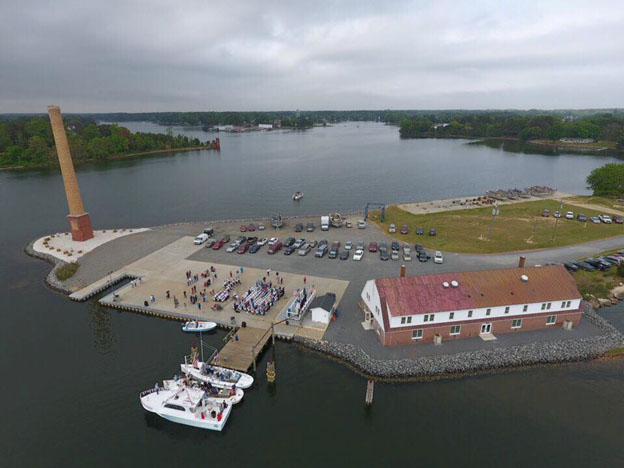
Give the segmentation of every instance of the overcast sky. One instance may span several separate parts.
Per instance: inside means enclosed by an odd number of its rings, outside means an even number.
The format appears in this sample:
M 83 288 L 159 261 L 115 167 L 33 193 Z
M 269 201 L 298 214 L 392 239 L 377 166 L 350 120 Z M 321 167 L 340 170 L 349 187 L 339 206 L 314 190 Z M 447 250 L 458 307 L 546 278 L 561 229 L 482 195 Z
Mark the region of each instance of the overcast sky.
M 0 112 L 45 112 L 47 104 L 57 104 L 66 112 L 89 112 L 193 110 L 390 109 L 497 108 L 601 108 L 624 107 L 624 1 L 433 1 L 300 1 L 129 0 L 8 0 L 0 2 Z

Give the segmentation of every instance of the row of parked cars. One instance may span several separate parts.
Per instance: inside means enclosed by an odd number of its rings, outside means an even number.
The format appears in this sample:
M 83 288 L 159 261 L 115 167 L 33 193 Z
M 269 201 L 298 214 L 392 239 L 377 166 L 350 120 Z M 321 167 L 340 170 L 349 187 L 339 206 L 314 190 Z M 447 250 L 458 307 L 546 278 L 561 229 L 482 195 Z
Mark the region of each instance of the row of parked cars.
M 616 266 L 624 262 L 624 250 L 611 255 L 594 258 L 589 258 L 576 262 L 565 262 L 563 264 L 568 271 L 573 272 L 580 270 L 591 271 L 601 270 L 602 271 L 607 270 L 613 266 Z
M 409 233 L 409 227 L 405 224 L 401 227 L 400 233 L 404 235 L 405 235 Z M 424 235 L 425 229 L 422 227 L 417 227 L 416 230 L 416 234 L 419 235 Z M 389 233 L 393 234 L 396 233 L 396 225 L 394 224 L 390 224 L 389 231 Z M 435 236 L 436 234 L 436 229 L 434 228 L 430 228 L 428 232 L 429 236 Z
M 601 214 L 603 215 L 589 217 L 589 221 L 595 224 L 613 224 L 611 223 L 620 224 L 624 224 L 624 218 L 620 216 L 615 216 L 612 218 L 608 215 Z M 576 219 L 581 222 L 587 222 L 588 220 L 587 216 L 581 212 L 576 215 Z M 573 211 L 567 211 L 564 218 L 572 220 L 575 218 Z M 561 218 L 563 214 L 559 211 L 555 211 L 553 214 L 553 218 Z M 541 213 L 543 217 L 550 217 L 550 210 L 545 210 Z

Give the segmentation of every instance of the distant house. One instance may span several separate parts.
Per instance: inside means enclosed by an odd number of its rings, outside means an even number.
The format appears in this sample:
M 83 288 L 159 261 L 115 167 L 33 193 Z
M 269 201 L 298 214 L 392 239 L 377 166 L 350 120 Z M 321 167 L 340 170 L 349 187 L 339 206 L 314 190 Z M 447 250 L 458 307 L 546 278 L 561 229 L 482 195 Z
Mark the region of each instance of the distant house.
M 334 310 L 334 305 L 336 301 L 336 295 L 332 293 L 329 293 L 315 298 L 310 306 L 311 316 L 312 321 L 326 324 L 330 323 Z
M 402 345 L 421 342 L 515 332 L 544 328 L 577 326 L 581 318 L 581 296 L 577 289 L 575 281 L 562 265 L 515 268 L 377 279 L 367 281 L 361 294 L 361 304 L 367 320 L 384 346 Z
M 258 128 L 264 130 L 269 130 L 273 129 L 273 124 L 258 124 Z
M 595 141 L 591 138 L 576 138 L 564 137 L 559 139 L 561 140 L 559 141 L 570 143 L 578 143 L 585 144 L 594 142 Z
M 447 123 L 438 123 L 433 125 L 433 129 L 436 130 L 439 128 L 444 128 L 449 126 L 451 124 Z

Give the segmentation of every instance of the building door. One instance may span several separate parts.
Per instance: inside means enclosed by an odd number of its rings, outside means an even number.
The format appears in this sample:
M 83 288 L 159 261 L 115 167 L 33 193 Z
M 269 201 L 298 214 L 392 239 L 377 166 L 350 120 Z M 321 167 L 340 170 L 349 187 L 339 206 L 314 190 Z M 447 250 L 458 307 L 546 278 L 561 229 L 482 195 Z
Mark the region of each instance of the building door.
M 491 331 L 491 323 L 485 323 L 481 325 L 481 334 L 489 334 Z

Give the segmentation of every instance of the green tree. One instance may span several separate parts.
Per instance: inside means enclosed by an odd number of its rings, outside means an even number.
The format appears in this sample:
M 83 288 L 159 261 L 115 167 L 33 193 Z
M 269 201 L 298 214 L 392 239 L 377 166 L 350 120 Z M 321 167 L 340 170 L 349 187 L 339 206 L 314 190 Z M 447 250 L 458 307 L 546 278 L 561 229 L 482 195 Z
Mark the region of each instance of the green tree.
M 610 163 L 598 168 L 594 169 L 586 179 L 588 186 L 592 189 L 595 196 L 622 196 L 624 193 L 624 164 Z

